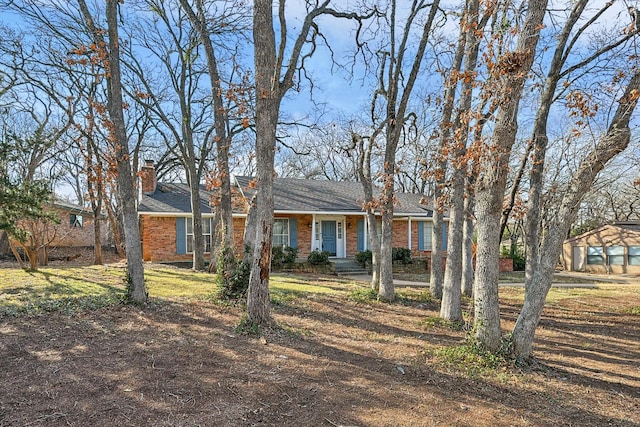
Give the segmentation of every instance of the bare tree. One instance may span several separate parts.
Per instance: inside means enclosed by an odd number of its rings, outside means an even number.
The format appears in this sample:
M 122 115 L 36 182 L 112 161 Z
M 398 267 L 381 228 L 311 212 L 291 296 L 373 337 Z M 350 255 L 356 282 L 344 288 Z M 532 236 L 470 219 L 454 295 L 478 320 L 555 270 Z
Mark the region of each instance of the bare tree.
M 279 38 L 276 43 L 276 30 L 274 23 L 272 0 L 254 0 L 253 22 L 256 106 L 255 128 L 256 132 L 256 163 L 257 167 L 256 224 L 255 246 L 247 299 L 248 321 L 258 325 L 268 325 L 272 323 L 269 298 L 269 283 L 273 219 L 273 184 L 276 131 L 281 103 L 284 96 L 294 84 L 294 78 L 296 71 L 315 50 L 317 40 L 320 35 L 316 20 L 323 15 L 353 19 L 361 18 L 355 13 L 344 13 L 329 7 L 331 0 L 324 0 L 314 3 L 307 3 L 308 9 L 302 21 L 298 35 L 293 38 L 293 46 L 288 46 L 290 36 L 286 18 L 286 1 L 280 0 L 277 10 Z M 309 45 L 309 50 L 303 52 L 304 47 Z
M 126 244 L 128 295 L 134 302 L 141 303 L 147 300 L 147 293 L 144 281 L 144 268 L 142 262 L 142 249 L 140 243 L 140 233 L 136 205 L 135 181 L 131 166 L 131 160 L 123 110 L 123 102 L 120 66 L 120 41 L 118 35 L 118 0 L 108 0 L 106 6 L 106 18 L 108 42 L 103 39 L 104 30 L 98 27 L 85 1 L 78 0 L 78 5 L 87 25 L 94 37 L 96 45 L 101 46 L 106 50 L 107 90 L 107 108 L 111 122 L 109 126 L 110 134 L 110 141 L 117 165 L 111 165 L 117 172 L 117 186 L 119 202 L 123 212 L 124 230 Z
M 595 146 L 580 162 L 578 167 L 563 190 L 557 189 L 559 201 L 541 240 L 541 198 L 544 180 L 544 167 L 549 138 L 547 134 L 547 125 L 552 103 L 558 96 L 558 82 L 620 45 L 629 38 L 629 34 L 597 50 L 583 60 L 564 69 L 568 57 L 582 33 L 611 7 L 612 3 L 608 3 L 599 10 L 572 36 L 572 31 L 585 11 L 588 2 L 584 0 L 575 3 L 558 41 L 553 59 L 550 65 L 535 123 L 531 140 L 532 161 L 530 170 L 529 197 L 526 221 L 527 245 L 526 288 L 525 303 L 513 331 L 514 354 L 524 360 L 531 356 L 533 338 L 551 282 L 554 269 L 561 250 L 562 240 L 566 237 L 575 218 L 582 198 L 605 165 L 628 146 L 630 138 L 629 123 L 637 105 L 637 95 L 640 76 L 635 63 L 632 68 L 632 75 L 606 132 Z M 592 117 L 591 109 L 579 93 L 575 93 L 568 98 L 582 117 Z M 635 33 L 635 27 L 630 35 Z
M 388 4 L 387 17 L 389 27 L 383 49 L 379 50 L 378 86 L 372 97 L 371 118 L 373 130 L 371 143 L 381 144 L 381 149 L 384 153 L 382 170 L 379 177 L 383 188 L 377 200 L 368 200 L 367 203 L 373 203 L 379 209 L 382 219 L 380 254 L 380 283 L 378 293 L 378 299 L 392 302 L 395 298 L 392 269 L 392 250 L 393 216 L 395 197 L 396 157 L 397 147 L 409 118 L 414 115 L 408 112 L 409 102 L 419 73 L 422 68 L 425 53 L 438 12 L 439 0 L 431 2 L 416 0 L 412 1 L 405 16 L 401 18 L 397 2 L 393 0 Z M 412 38 L 413 30 L 421 34 L 415 51 L 408 49 L 408 44 Z
M 481 159 L 481 173 L 477 180 L 476 193 L 476 209 L 478 238 L 476 272 L 474 291 L 474 324 L 475 336 L 482 345 L 491 350 L 497 350 L 501 343 L 501 334 L 498 295 L 499 249 L 500 237 L 499 232 L 509 159 L 518 128 L 518 110 L 526 79 L 533 63 L 547 5 L 547 0 L 530 0 L 528 4 L 525 20 L 518 34 L 518 41 L 515 49 L 501 53 L 491 71 L 491 78 L 495 80 L 495 95 L 493 102 L 498 105 L 497 114 L 492 136 L 485 155 Z
M 220 244 L 216 254 L 212 249 L 212 259 L 209 267 L 210 271 L 215 267 L 223 273 L 223 277 L 228 277 L 235 264 L 233 245 L 232 201 L 231 186 L 231 176 L 229 160 L 232 137 L 249 125 L 246 117 L 240 117 L 240 121 L 244 126 L 232 126 L 232 107 L 226 105 L 223 95 L 223 83 L 219 67 L 218 56 L 210 35 L 220 32 L 222 28 L 231 27 L 239 34 L 244 31 L 246 14 L 240 4 L 232 4 L 223 10 L 235 10 L 234 14 L 221 13 L 217 16 L 206 15 L 203 0 L 195 0 L 195 11 L 187 0 L 180 0 L 181 5 L 198 33 L 205 51 L 211 87 L 212 106 L 214 117 L 215 135 L 214 139 L 217 153 L 217 169 L 215 179 L 211 180 L 219 190 L 213 203 L 215 207 L 217 219 L 216 226 Z M 231 86 L 232 98 L 242 100 L 241 94 L 246 89 L 241 87 L 235 89 Z M 236 102 L 236 107 L 243 111 L 247 111 L 246 106 L 238 105 L 243 102 Z M 215 27 L 206 23 L 213 23 L 220 24 Z

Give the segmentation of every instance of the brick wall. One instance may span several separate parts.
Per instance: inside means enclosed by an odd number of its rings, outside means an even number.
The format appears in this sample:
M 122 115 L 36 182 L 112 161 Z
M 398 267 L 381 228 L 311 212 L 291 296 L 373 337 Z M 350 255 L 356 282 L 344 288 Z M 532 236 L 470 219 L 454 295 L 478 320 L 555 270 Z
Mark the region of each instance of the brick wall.
M 187 261 L 192 259 L 192 254 L 176 254 L 176 219 L 173 217 L 153 217 L 144 215 L 140 217 L 141 223 L 141 233 L 143 252 L 143 260 L 156 262 L 165 261 Z
M 347 216 L 345 225 L 346 229 L 345 237 L 346 239 L 346 257 L 354 257 L 358 253 L 357 238 L 357 226 L 358 220 L 362 220 L 365 218 L 362 216 Z

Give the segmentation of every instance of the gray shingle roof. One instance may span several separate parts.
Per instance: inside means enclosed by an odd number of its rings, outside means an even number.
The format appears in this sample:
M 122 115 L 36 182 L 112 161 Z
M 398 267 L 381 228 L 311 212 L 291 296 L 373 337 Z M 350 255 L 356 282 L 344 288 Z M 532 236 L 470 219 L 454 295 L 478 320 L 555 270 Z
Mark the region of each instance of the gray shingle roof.
M 360 183 L 332 181 L 276 178 L 274 182 L 274 207 L 277 212 L 290 212 L 321 213 L 325 212 L 362 214 L 362 204 L 365 196 Z M 138 212 L 171 213 L 191 213 L 189 190 L 187 184 L 173 184 L 159 183 L 155 194 L 143 196 Z M 409 215 L 427 217 L 432 217 L 432 211 L 422 202 L 422 196 L 417 194 L 397 193 L 396 196 L 399 202 L 395 207 L 394 211 L 395 215 Z M 255 190 L 248 187 L 252 177 L 237 176 L 236 182 L 247 198 L 251 198 Z M 210 212 L 209 201 L 210 193 L 201 187 L 201 199 L 203 212 Z
M 178 183 L 158 183 L 156 190 L 153 194 L 143 196 L 138 208 L 138 212 L 169 213 L 191 213 L 190 191 L 188 184 Z M 209 203 L 210 193 L 206 190 L 204 186 L 200 186 L 200 190 L 201 208 L 203 213 L 210 213 L 211 209 Z
M 364 199 L 364 194 L 361 184 L 357 182 L 348 182 L 321 180 L 313 180 L 282 178 L 275 178 L 274 183 L 274 210 L 282 212 L 286 211 L 297 212 L 320 212 L 363 213 L 362 206 Z M 395 214 L 409 214 L 421 216 L 431 216 L 433 211 L 421 203 L 422 197 L 416 194 L 396 193 L 399 202 L 394 209 Z M 246 196 L 250 198 L 255 190 L 248 188 L 251 177 L 237 176 L 236 181 Z

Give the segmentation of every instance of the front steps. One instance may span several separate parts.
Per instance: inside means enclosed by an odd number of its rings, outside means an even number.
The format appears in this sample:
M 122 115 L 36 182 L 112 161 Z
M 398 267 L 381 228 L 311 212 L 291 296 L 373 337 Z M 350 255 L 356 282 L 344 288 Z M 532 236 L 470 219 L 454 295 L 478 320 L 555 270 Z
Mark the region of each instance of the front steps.
M 354 260 L 355 259 L 346 258 L 344 259 L 335 259 L 331 260 L 334 265 L 335 269 L 335 273 L 340 276 L 359 275 L 366 275 L 368 274 L 367 270 Z

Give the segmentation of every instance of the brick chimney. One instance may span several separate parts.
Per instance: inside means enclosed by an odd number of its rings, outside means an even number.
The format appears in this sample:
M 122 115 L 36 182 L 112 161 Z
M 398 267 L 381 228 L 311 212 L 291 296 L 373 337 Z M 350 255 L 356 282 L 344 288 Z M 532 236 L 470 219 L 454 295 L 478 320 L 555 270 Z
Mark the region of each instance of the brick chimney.
M 141 177 L 141 189 L 143 195 L 152 194 L 155 192 L 157 185 L 157 180 L 155 168 L 153 160 L 145 160 L 145 164 L 146 165 L 142 166 L 140 175 Z

